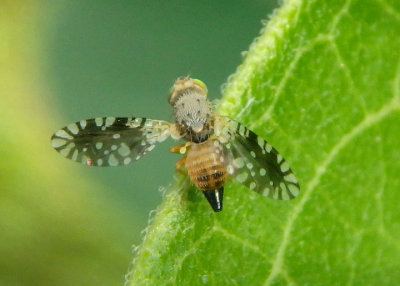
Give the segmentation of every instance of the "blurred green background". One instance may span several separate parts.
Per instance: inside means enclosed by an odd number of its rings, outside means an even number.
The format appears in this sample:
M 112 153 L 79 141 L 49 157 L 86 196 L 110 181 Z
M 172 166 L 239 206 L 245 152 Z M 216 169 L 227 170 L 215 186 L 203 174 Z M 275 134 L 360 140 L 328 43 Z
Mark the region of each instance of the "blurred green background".
M 0 10 L 0 92 L 2 101 L 0 107 L 0 157 L 0 285 L 122 285 L 132 257 L 131 245 L 140 243 L 140 232 L 146 226 L 149 212 L 160 203 L 162 196 L 158 189 L 168 185 L 174 172 L 173 165 L 180 157 L 166 152 L 173 141 L 159 145 L 152 153 L 130 166 L 111 168 L 91 168 L 64 159 L 50 148 L 50 137 L 53 132 L 71 122 L 101 116 L 140 116 L 168 120 L 172 120 L 172 111 L 167 102 L 167 92 L 177 76 L 190 75 L 206 82 L 212 99 L 220 98 L 220 87 L 241 62 L 241 53 L 247 49 L 262 27 L 261 20 L 266 18 L 277 5 L 276 1 L 63 1 L 3 1 Z

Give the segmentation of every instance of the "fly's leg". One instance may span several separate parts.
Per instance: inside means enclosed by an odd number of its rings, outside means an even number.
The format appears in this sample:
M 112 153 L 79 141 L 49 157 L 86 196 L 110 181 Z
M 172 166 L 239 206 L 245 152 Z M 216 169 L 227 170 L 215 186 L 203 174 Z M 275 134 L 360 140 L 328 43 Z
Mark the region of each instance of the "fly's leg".
M 188 150 L 188 149 L 190 146 L 190 142 L 186 142 L 185 144 L 182 144 L 170 147 L 169 151 L 173 153 L 185 155 Z
M 187 175 L 184 169 L 183 168 L 184 164 L 185 165 L 186 160 L 186 156 L 183 157 L 177 161 L 175 165 L 175 169 L 181 174 L 183 175 Z
M 181 159 L 177 161 L 175 165 L 175 169 L 181 174 L 186 175 L 186 173 L 183 167 L 185 165 L 186 159 L 186 153 L 190 144 L 190 142 L 186 142 L 185 144 L 181 144 L 176 146 L 173 146 L 168 150 L 173 153 L 180 154 L 184 155 Z
M 181 144 L 179 145 L 173 146 L 169 148 L 169 150 L 171 153 L 180 154 L 180 149 L 185 146 L 185 144 Z

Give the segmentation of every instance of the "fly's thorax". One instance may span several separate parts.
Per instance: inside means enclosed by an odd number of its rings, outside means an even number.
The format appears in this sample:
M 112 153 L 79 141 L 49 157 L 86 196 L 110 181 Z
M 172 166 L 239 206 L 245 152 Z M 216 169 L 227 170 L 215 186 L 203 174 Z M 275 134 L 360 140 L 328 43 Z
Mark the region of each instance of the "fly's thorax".
M 169 100 L 172 107 L 173 105 L 175 121 L 177 128 L 184 139 L 197 143 L 203 142 L 209 138 L 212 133 L 213 117 L 213 109 L 211 103 L 206 99 L 207 91 L 205 86 L 201 81 L 188 78 L 178 79 L 172 88 Z
M 208 139 L 211 134 L 211 127 L 212 109 L 210 104 L 205 97 L 196 93 L 188 93 L 188 94 L 181 96 L 176 102 L 174 106 L 174 111 L 175 121 L 182 136 L 186 139 L 193 142 L 199 143 L 204 141 Z

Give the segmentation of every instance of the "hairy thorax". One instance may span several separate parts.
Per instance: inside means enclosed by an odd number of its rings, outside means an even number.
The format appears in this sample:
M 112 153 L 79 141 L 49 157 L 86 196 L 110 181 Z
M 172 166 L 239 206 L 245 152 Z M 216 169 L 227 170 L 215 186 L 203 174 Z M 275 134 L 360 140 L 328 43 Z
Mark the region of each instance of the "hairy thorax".
M 213 111 L 210 103 L 205 96 L 192 87 L 184 91 L 176 100 L 173 104 L 175 121 L 181 137 L 188 141 L 196 143 L 200 143 L 205 141 L 209 138 L 213 131 Z

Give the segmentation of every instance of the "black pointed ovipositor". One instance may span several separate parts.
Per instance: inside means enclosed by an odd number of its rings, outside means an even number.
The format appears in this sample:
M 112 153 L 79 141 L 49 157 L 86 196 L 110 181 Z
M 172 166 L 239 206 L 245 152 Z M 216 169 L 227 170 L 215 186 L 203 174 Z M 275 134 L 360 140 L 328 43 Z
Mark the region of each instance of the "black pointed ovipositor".
M 220 189 L 203 191 L 204 194 L 214 211 L 217 212 L 221 211 L 223 206 L 223 192 L 224 188 L 222 186 Z

